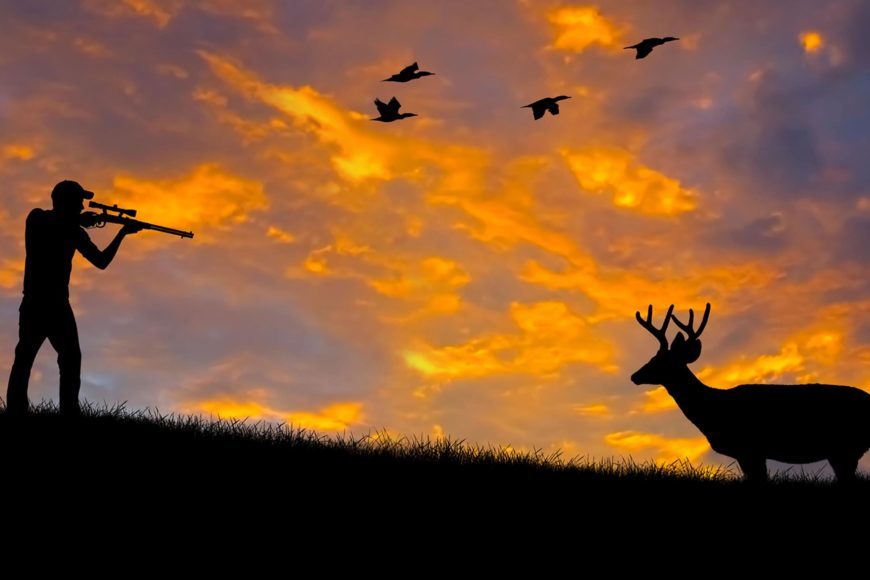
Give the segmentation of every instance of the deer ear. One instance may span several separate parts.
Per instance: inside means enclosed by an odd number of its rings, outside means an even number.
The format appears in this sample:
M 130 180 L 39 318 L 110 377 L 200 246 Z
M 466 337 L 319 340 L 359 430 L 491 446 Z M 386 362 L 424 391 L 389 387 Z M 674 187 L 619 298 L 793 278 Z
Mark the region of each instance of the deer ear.
M 701 351 L 701 342 L 697 339 L 686 339 L 682 332 L 678 332 L 671 344 L 670 350 L 687 364 L 694 362 L 699 358 Z
M 681 352 L 683 359 L 687 365 L 694 362 L 700 357 L 702 346 L 700 340 L 696 339 L 687 341 L 682 353 Z

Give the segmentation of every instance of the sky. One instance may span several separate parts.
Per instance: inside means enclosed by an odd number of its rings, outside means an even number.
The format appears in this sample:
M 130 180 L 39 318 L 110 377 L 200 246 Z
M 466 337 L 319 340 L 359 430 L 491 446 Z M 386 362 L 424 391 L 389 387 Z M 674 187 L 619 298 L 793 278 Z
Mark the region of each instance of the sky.
M 716 454 L 661 387 L 634 385 L 628 377 L 654 355 L 658 344 L 634 319 L 652 303 L 659 321 L 670 303 L 685 321 L 689 308 L 713 307 L 694 372 L 708 384 L 824 382 L 870 388 L 870 112 L 870 3 L 857 0 L 603 2 L 507 1 L 158 0 L 0 1 L 0 375 L 7 378 L 15 346 L 24 261 L 24 220 L 33 207 L 50 208 L 50 190 L 60 179 L 77 179 L 102 202 L 136 208 L 144 221 L 196 232 L 192 241 L 148 231 L 127 238 L 110 268 L 101 272 L 76 255 L 70 290 L 83 350 L 82 397 L 100 404 L 289 423 L 327 433 L 380 434 L 452 439 L 587 458 L 618 457 L 728 465 L 731 459 Z M 37 359 L 29 390 L 33 400 L 57 398 L 56 354 L 46 344 Z M 378 124 L 373 100 L 395 97 L 418 117 Z M 655 35 L 680 37 L 640 61 L 623 47 Z M 564 94 L 560 115 L 533 121 L 528 102 Z M 434 74 L 406 84 L 380 82 L 414 61 Z M 110 225 L 89 235 L 103 248 L 118 228 Z

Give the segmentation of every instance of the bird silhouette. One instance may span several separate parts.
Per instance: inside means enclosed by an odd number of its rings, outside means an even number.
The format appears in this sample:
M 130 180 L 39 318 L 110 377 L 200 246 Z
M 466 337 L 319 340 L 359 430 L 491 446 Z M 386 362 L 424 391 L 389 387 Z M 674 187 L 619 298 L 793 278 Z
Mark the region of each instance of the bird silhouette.
M 390 122 L 408 117 L 417 116 L 415 113 L 405 113 L 399 114 L 399 110 L 401 105 L 394 95 L 388 103 L 385 103 L 377 98 L 373 101 L 378 110 L 380 116 L 370 120 L 385 122 Z
M 558 101 L 571 98 L 572 97 L 562 95 L 555 97 L 548 97 L 544 98 L 522 107 L 520 108 L 532 108 L 533 116 L 535 120 L 540 119 L 548 110 L 553 115 L 559 115 L 559 108 Z
M 407 82 L 425 76 L 435 75 L 435 73 L 424 71 L 419 71 L 418 63 L 414 61 L 414 63 L 404 68 L 398 74 L 394 74 L 389 78 L 385 79 L 381 82 L 391 81 L 392 82 Z
M 636 49 L 637 53 L 635 59 L 643 59 L 651 53 L 654 47 L 664 44 L 671 41 L 680 40 L 676 37 L 665 37 L 663 38 L 648 38 L 634 45 L 625 47 L 623 49 Z

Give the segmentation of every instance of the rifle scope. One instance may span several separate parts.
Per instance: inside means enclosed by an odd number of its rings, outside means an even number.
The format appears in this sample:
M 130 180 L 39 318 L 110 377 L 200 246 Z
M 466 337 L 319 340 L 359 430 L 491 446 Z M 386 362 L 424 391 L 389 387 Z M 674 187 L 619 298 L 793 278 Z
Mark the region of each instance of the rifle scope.
M 110 206 L 93 201 L 89 201 L 89 207 L 106 211 L 110 211 L 118 213 L 118 215 L 127 215 L 131 217 L 136 217 L 137 210 L 133 209 L 126 209 L 120 208 L 115 204 Z

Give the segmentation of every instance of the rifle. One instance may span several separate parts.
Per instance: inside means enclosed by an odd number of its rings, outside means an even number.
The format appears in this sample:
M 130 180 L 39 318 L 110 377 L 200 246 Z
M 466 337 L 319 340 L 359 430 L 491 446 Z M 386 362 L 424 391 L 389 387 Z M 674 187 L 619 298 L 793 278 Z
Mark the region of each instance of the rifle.
M 126 224 L 130 223 L 139 226 L 143 229 L 147 229 L 180 236 L 182 238 L 193 238 L 193 232 L 187 232 L 180 230 L 157 225 L 133 219 L 138 212 L 134 209 L 127 209 L 119 208 L 117 204 L 110 206 L 92 201 L 89 201 L 89 207 L 102 210 L 100 213 L 94 212 L 83 212 L 80 216 L 80 226 L 87 228 L 100 228 L 104 227 L 106 223 Z

